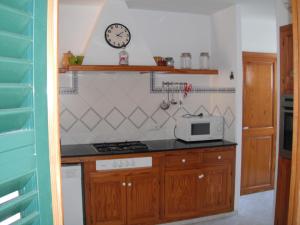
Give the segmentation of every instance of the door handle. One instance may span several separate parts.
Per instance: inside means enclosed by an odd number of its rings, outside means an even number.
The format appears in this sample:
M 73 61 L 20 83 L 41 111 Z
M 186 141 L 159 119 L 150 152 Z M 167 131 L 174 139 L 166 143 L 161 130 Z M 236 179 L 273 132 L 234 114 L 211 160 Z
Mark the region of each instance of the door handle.
M 243 127 L 243 130 L 248 130 L 250 128 L 248 127 Z

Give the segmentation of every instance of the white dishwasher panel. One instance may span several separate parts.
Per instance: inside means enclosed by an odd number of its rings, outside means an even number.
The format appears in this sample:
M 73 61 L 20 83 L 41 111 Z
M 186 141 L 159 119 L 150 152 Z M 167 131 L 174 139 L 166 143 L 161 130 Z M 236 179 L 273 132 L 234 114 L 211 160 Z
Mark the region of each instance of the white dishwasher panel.
M 70 166 L 62 166 L 62 189 L 63 195 L 64 217 L 64 225 L 84 225 L 83 220 L 83 201 L 82 194 L 81 167 L 82 166 L 78 165 Z

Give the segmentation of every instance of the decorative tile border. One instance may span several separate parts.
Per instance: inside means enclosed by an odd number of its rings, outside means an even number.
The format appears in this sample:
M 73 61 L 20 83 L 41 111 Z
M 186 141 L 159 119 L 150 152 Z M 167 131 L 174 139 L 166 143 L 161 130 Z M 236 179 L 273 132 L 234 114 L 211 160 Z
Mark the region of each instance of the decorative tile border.
M 154 112 L 150 116 L 139 106 L 133 109 L 133 110 L 127 118 L 117 107 L 113 107 L 105 117 L 101 117 L 97 111 L 91 107 L 80 117 L 82 118 L 77 118 L 68 108 L 64 109 L 61 113 L 61 119 L 64 116 L 68 116 L 72 117 L 70 120 L 68 125 L 61 123 L 61 128 L 67 133 L 72 129 L 75 124 L 79 121 L 91 132 L 93 132 L 99 124 L 105 121 L 112 129 L 117 131 L 120 126 L 127 120 L 137 128 L 138 130 L 143 128 L 147 121 L 150 119 L 161 128 L 162 128 L 167 124 L 170 119 L 176 121 L 179 113 L 188 114 L 199 114 L 200 112 L 204 112 L 204 115 L 215 115 L 224 117 L 224 124 L 227 128 L 231 128 L 233 125 L 235 120 L 235 116 L 231 108 L 227 107 L 223 113 L 220 109 L 218 105 L 213 108 L 211 113 L 207 110 L 205 106 L 200 105 L 194 113 L 188 111 L 185 107 L 181 107 L 171 114 L 167 111 L 161 110 L 160 107 L 156 108 Z M 97 119 L 93 118 L 94 122 L 93 125 L 87 121 L 89 120 L 88 115 L 89 113 L 93 113 L 93 116 L 99 118 Z

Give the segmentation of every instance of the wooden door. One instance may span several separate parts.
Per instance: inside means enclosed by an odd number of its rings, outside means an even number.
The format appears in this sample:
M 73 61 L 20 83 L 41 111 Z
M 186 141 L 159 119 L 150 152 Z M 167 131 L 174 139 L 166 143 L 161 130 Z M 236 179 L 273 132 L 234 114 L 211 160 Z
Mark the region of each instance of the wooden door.
M 134 224 L 138 225 L 145 224 L 157 224 L 159 220 L 159 177 L 158 173 L 150 172 L 146 173 L 139 174 L 127 176 L 127 224 L 134 225 Z
M 198 199 L 199 199 L 198 194 L 199 196 L 198 187 L 198 178 L 199 170 L 184 170 L 182 171 L 169 171 L 165 173 L 165 188 L 164 192 L 165 198 L 165 206 L 164 204 L 165 218 L 168 219 L 174 219 L 181 218 L 179 219 L 188 218 L 197 215 L 199 210 Z
M 241 194 L 245 194 L 265 190 L 273 189 L 274 185 L 275 144 L 276 132 L 276 54 L 254 53 L 243 53 L 244 83 L 243 110 L 243 133 L 242 156 Z
M 218 213 L 224 210 L 230 210 L 231 206 L 231 195 L 232 191 L 231 187 L 232 185 L 231 164 L 224 164 L 222 165 L 218 165 L 210 167 L 203 170 L 202 177 L 203 177 L 199 185 L 199 192 L 201 193 L 199 201 L 201 204 L 201 212 L 210 213 L 214 213 L 214 212 Z
M 292 24 L 280 27 L 280 66 L 281 88 L 281 95 L 289 95 L 293 94 L 293 39 Z
M 126 186 L 125 177 L 121 175 L 110 173 L 105 174 L 101 174 L 95 174 L 91 175 L 90 180 L 90 205 L 91 213 L 90 217 L 86 220 L 90 219 L 90 225 L 126 225 Z
M 288 214 L 290 186 L 291 170 L 291 159 L 288 159 L 281 156 L 279 156 L 278 173 L 277 185 L 276 200 L 275 221 L 275 225 L 286 225 L 288 221 Z

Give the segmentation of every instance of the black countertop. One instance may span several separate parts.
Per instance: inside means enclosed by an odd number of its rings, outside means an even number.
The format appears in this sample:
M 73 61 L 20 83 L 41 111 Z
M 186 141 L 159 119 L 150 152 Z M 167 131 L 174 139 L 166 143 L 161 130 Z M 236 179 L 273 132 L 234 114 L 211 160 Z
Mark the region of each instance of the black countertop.
M 93 146 L 89 144 L 67 145 L 61 145 L 61 155 L 63 158 L 70 157 L 77 157 L 92 156 L 115 155 L 125 154 L 140 153 L 146 153 L 157 152 L 177 150 L 182 149 L 205 148 L 221 147 L 230 146 L 234 146 L 237 144 L 235 143 L 224 140 L 209 141 L 193 142 L 189 142 L 191 143 L 181 141 L 179 140 L 172 139 L 168 140 L 164 140 L 144 141 L 141 142 L 147 145 L 149 149 L 147 150 L 135 152 L 133 151 L 129 153 L 128 152 L 124 153 L 119 153 L 121 152 L 116 153 L 106 152 L 102 153 L 98 152 Z

